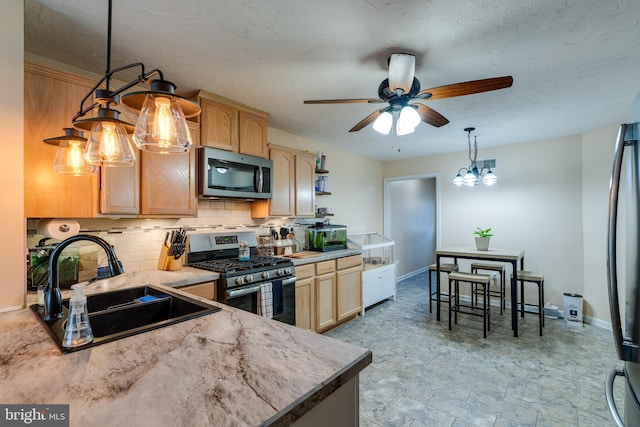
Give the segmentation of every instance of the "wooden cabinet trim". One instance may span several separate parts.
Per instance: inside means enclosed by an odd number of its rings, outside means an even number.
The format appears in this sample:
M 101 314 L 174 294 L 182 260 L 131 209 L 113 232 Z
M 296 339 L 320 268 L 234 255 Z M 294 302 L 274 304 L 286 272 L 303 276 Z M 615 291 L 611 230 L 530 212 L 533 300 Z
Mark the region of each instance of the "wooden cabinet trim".
M 295 273 L 298 280 L 313 277 L 315 274 L 315 265 L 313 264 L 307 264 L 303 265 L 295 266 Z
M 326 261 L 318 262 L 315 265 L 316 275 L 318 276 L 324 274 L 331 273 L 335 272 L 336 268 L 335 260 L 330 260 Z
M 340 270 L 345 269 L 351 267 L 360 266 L 361 268 L 362 264 L 362 255 L 352 255 L 354 256 L 349 256 L 337 259 L 337 269 Z

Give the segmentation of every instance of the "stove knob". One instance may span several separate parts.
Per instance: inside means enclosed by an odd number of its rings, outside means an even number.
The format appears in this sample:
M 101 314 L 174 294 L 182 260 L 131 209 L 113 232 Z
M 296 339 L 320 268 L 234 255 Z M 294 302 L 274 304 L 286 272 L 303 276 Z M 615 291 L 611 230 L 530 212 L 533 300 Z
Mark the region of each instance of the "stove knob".
M 283 276 L 284 274 L 284 270 L 282 269 L 278 269 L 276 273 L 277 273 L 278 276 Z
M 286 267 L 284 270 L 285 274 L 291 274 L 292 272 L 291 267 Z
M 253 276 L 249 275 L 248 274 L 245 278 L 246 282 L 249 283 L 253 282 Z
M 239 285 L 242 285 L 244 283 L 244 279 L 242 277 L 238 277 L 237 279 L 236 277 L 235 283 Z
M 268 271 L 266 271 L 262 273 L 262 278 L 265 279 L 269 279 L 270 275 Z

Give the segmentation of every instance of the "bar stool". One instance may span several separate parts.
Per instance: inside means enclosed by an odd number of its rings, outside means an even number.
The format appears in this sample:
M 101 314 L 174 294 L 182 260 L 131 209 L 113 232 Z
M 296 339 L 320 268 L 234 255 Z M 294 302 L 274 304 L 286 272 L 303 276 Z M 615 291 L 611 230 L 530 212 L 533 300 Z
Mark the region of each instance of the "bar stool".
M 544 278 L 542 274 L 543 273 L 522 270 L 518 270 L 516 277 L 520 284 L 520 299 L 521 317 L 524 317 L 525 310 L 524 291 L 524 283 L 528 282 L 536 284 L 538 288 L 538 304 L 537 304 L 539 320 L 539 333 L 541 337 L 543 335 L 544 319 Z
M 437 294 L 437 290 L 435 291 L 432 290 L 432 272 L 437 272 L 437 264 L 433 264 L 429 265 L 428 270 L 429 268 L 429 275 L 428 279 L 429 281 L 430 299 L 430 303 L 429 312 L 432 313 L 432 302 L 438 300 L 433 296 Z M 451 272 L 458 271 L 458 265 L 454 263 L 441 263 L 440 268 L 440 272 L 450 274 Z M 445 302 L 449 302 L 450 297 L 445 301 L 443 301 L 441 294 L 441 302 Z
M 473 274 L 477 274 L 479 270 L 495 272 L 500 274 L 499 290 L 495 290 L 490 287 L 489 294 L 490 297 L 499 297 L 500 312 L 501 316 L 506 308 L 506 271 L 505 264 L 495 264 L 481 263 L 473 262 L 470 267 Z M 473 297 L 477 298 L 477 294 L 474 288 L 473 293 Z
M 490 276 L 482 274 L 473 274 L 461 272 L 453 272 L 448 275 L 449 281 L 449 290 L 450 296 L 452 291 L 451 287 L 454 283 L 454 292 L 453 303 L 449 302 L 449 331 L 452 327 L 451 323 L 452 311 L 454 314 L 454 321 L 457 325 L 458 312 L 475 316 L 479 316 L 483 318 L 483 335 L 485 339 L 490 328 L 490 313 L 489 296 Z M 460 304 L 459 285 L 460 282 L 465 282 L 471 284 L 471 290 L 481 288 L 482 292 L 483 302 L 482 306 L 473 303 L 473 298 L 471 298 L 471 304 Z

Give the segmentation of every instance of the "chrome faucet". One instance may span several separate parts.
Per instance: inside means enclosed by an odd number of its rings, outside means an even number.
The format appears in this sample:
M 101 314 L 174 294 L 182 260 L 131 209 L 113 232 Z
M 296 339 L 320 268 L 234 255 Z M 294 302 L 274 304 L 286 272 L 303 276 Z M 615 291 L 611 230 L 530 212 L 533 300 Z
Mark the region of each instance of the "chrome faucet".
M 61 318 L 63 314 L 61 293 L 59 288 L 58 265 L 59 258 L 64 248 L 75 242 L 82 241 L 90 241 L 95 243 L 102 247 L 106 253 L 109 270 L 112 277 L 122 274 L 124 272 L 120 263 L 114 251 L 109 243 L 100 237 L 92 235 L 77 235 L 68 238 L 59 243 L 55 248 L 50 255 L 49 264 L 49 278 L 48 285 L 44 292 L 44 308 L 45 315 L 44 320 L 49 321 Z

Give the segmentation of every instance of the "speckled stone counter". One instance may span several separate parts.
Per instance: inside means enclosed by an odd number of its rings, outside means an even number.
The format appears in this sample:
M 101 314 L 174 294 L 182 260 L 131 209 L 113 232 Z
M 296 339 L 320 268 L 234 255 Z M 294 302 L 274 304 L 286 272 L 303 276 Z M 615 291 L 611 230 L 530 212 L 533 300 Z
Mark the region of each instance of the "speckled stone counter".
M 353 378 L 372 361 L 369 350 L 212 302 L 222 308 L 220 312 L 65 355 L 61 354 L 31 311 L 27 309 L 0 314 L 0 402 L 7 404 L 70 404 L 70 425 L 196 426 L 201 425 L 232 426 L 289 425 Z M 148 272 L 127 274 L 88 285 L 87 293 L 145 284 L 175 283 L 173 279 L 202 282 L 203 272 Z

